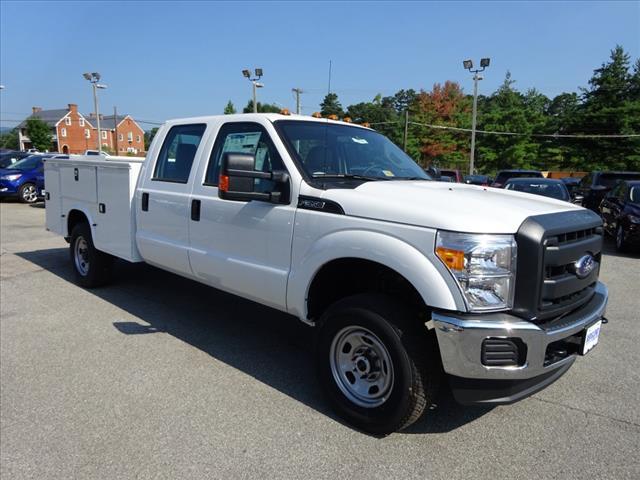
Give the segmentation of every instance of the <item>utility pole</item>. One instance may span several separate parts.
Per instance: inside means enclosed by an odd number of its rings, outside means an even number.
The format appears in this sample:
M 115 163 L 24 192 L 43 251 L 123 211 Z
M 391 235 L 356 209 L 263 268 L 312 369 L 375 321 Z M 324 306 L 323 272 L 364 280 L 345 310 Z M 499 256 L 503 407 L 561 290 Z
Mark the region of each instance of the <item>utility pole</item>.
M 405 111 L 405 123 L 404 127 L 403 144 L 403 149 L 406 154 L 407 150 L 408 133 L 409 117 L 409 113 L 408 109 L 406 110 Z
M 472 60 L 467 60 L 463 61 L 464 68 L 475 74 L 473 75 L 474 84 L 473 105 L 472 110 L 472 125 L 471 144 L 470 157 L 469 174 L 473 176 L 475 168 L 475 143 L 477 119 L 477 107 L 478 85 L 478 81 L 482 80 L 483 76 L 478 74 L 486 70 L 484 69 L 490 65 L 490 58 L 481 58 L 480 65 L 481 69 L 477 69 L 473 70 L 473 64 Z
M 296 114 L 301 114 L 300 97 L 301 94 L 305 92 L 300 88 L 293 88 L 292 90 L 296 95 Z
M 117 108 L 118 107 L 114 106 L 114 137 L 115 151 L 115 155 L 118 155 L 119 150 L 118 149 L 118 132 L 117 128 L 118 124 L 117 117 Z

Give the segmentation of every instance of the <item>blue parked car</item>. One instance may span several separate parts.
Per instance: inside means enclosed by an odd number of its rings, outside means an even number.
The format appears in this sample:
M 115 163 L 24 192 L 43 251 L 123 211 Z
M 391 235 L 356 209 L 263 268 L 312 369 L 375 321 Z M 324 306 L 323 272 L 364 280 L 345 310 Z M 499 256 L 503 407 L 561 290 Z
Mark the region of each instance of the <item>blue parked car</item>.
M 60 158 L 68 158 L 67 155 L 60 155 L 50 154 L 48 155 L 32 155 L 10 165 L 9 167 L 0 169 L 0 197 L 17 197 L 20 202 L 25 203 L 33 203 L 42 197 L 42 193 L 44 188 L 44 159 L 53 157 Z

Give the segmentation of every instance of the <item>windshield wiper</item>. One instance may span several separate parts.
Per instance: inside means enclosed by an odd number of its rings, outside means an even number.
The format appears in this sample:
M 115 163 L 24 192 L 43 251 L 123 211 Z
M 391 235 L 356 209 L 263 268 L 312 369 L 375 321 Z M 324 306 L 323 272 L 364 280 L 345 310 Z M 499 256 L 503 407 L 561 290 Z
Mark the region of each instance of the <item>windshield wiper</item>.
M 311 178 L 318 179 L 349 179 L 369 181 L 388 180 L 392 179 L 394 177 L 378 177 L 366 176 L 354 174 L 326 174 L 313 174 Z

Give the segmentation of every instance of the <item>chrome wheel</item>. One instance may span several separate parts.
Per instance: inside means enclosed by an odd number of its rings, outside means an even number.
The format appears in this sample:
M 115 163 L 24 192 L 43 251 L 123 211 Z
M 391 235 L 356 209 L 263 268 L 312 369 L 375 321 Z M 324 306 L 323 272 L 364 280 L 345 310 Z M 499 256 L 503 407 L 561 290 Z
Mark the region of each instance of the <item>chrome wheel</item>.
M 359 406 L 367 408 L 374 408 L 383 404 L 388 398 L 393 386 L 394 378 L 393 365 L 389 353 L 381 340 L 368 329 L 358 326 L 349 326 L 339 331 L 334 337 L 330 347 L 330 366 L 335 381 L 341 391 L 350 401 Z
M 74 259 L 76 268 L 79 273 L 83 276 L 87 276 L 90 267 L 89 258 L 89 247 L 87 242 L 84 237 L 78 236 L 75 243 L 74 250 Z
M 32 203 L 36 201 L 37 199 L 37 190 L 35 186 L 36 185 L 28 184 L 24 186 L 23 186 L 21 194 L 22 196 L 23 201 L 27 203 Z

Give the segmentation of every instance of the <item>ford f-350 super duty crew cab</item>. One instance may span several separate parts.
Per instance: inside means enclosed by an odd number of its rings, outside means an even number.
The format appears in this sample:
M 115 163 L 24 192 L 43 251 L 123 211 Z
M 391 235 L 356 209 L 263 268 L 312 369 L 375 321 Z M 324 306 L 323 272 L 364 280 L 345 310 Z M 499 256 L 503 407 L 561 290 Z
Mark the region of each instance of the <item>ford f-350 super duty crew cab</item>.
M 79 285 L 91 288 L 106 283 L 115 257 L 155 266 L 294 315 L 317 330 L 316 354 L 319 378 L 332 406 L 353 425 L 370 432 L 387 433 L 409 426 L 432 404 L 439 384 L 448 382 L 457 401 L 464 404 L 507 404 L 533 394 L 562 376 L 575 360 L 597 344 L 609 293 L 598 280 L 603 234 L 600 217 L 590 211 L 565 202 L 518 192 L 471 185 L 438 183 L 384 136 L 361 126 L 323 119 L 275 114 L 250 114 L 203 117 L 168 121 L 158 130 L 145 159 L 85 156 L 45 161 L 46 227 L 70 241 L 70 256 Z

